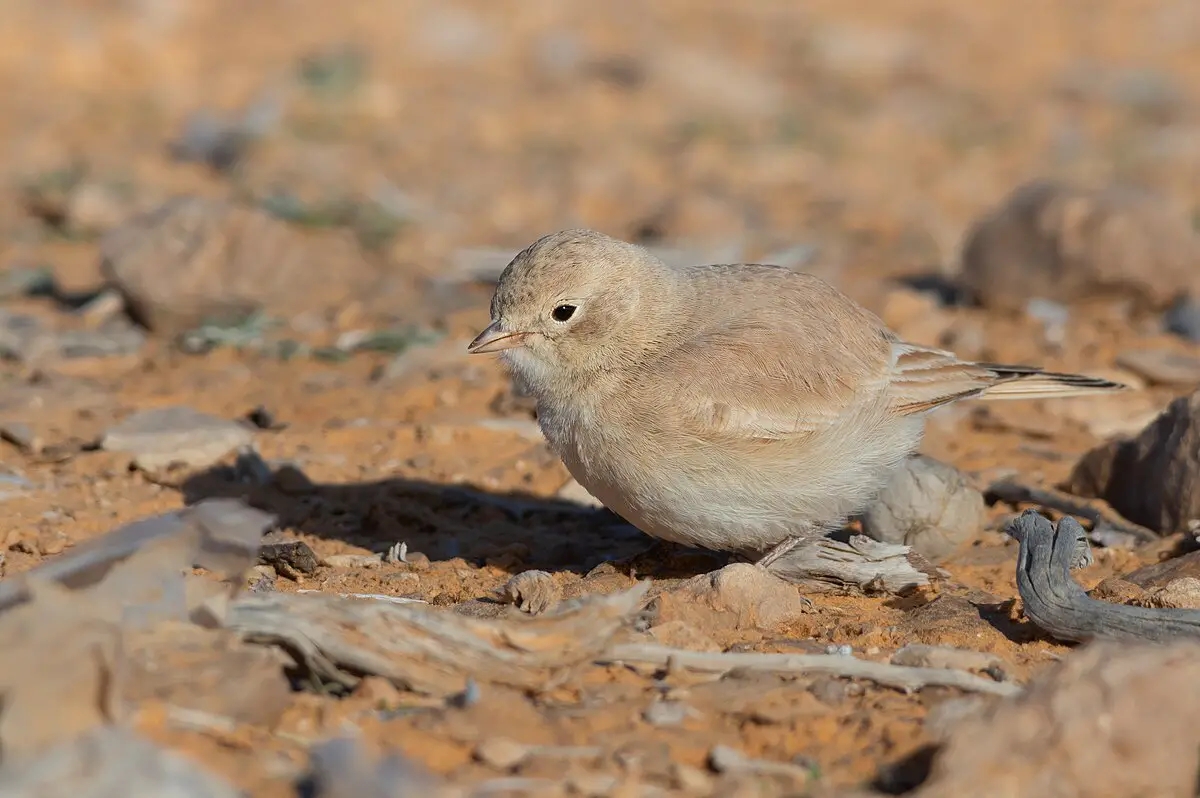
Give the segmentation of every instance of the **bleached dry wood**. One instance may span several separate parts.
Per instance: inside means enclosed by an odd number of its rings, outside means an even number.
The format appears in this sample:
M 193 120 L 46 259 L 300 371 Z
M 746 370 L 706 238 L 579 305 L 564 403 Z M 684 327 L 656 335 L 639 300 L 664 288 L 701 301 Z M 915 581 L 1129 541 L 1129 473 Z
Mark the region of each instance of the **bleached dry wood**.
M 762 653 L 699 652 L 647 644 L 616 645 L 597 660 L 603 663 L 633 662 L 661 666 L 679 667 L 698 672 L 722 674 L 738 669 L 785 673 L 823 674 L 862 679 L 911 692 L 927 686 L 947 686 L 969 691 L 1006 696 L 1018 693 L 1021 689 L 1018 685 L 993 681 L 959 671 L 939 668 L 907 667 L 861 660 L 847 655 L 801 655 Z
M 931 568 L 906 545 L 880 542 L 862 535 L 855 535 L 845 542 L 826 537 L 817 537 L 801 542 L 769 566 L 770 572 L 798 586 L 805 592 L 828 593 L 902 594 L 930 583 L 929 574 L 920 568 Z
M 333 595 L 342 598 L 350 598 L 364 600 L 371 600 L 382 601 L 395 604 L 428 604 L 425 600 L 384 594 L 358 593 L 341 593 L 327 594 L 322 591 L 314 589 L 301 589 L 296 591 L 298 594 L 312 594 Z
M 802 785 L 808 782 L 813 775 L 810 769 L 791 762 L 779 762 L 770 760 L 751 758 L 728 746 L 716 745 L 709 752 L 708 761 L 711 768 L 719 773 L 741 773 L 769 777 L 782 778 L 795 784 Z
M 1009 533 L 1020 541 L 1016 578 L 1026 615 L 1039 626 L 1057 638 L 1080 642 L 1100 638 L 1130 641 L 1164 642 L 1187 639 L 1200 640 L 1200 611 L 1174 608 L 1155 609 L 1109 603 L 1092 599 L 1069 574 L 1077 555 L 1077 540 L 1085 534 L 1078 522 L 1068 516 L 1060 520 L 1056 528 L 1049 520 L 1032 510 L 1027 510 L 1009 526 Z
M 462 691 L 468 679 L 538 691 L 558 684 L 579 666 L 590 662 L 608 646 L 612 636 L 638 612 L 650 583 L 642 583 L 622 593 L 591 597 L 562 606 L 558 611 L 534 618 L 478 619 L 428 608 L 309 595 L 270 594 L 243 597 L 232 605 L 226 623 L 252 641 L 283 646 L 300 664 L 322 679 L 352 687 L 362 675 L 379 675 L 416 692 L 445 696 Z
M 1127 520 L 1100 499 L 1088 499 L 1050 488 L 1032 486 L 1006 479 L 991 483 L 986 492 L 1005 502 L 1012 504 L 1033 503 L 1059 512 L 1072 514 L 1086 519 L 1096 525 L 1105 525 L 1142 543 L 1157 541 L 1161 538 L 1153 531 Z

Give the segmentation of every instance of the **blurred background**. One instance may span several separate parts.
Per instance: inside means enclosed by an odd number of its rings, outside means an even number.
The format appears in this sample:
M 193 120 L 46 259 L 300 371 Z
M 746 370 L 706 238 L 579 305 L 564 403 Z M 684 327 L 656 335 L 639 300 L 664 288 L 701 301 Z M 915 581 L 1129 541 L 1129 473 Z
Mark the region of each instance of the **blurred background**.
M 1174 398 L 1200 384 L 1200 247 L 1195 234 L 1200 180 L 1200 5 L 1192 0 L 740 0 L 338 0 L 2 0 L 0 14 L 0 428 L 3 447 L 0 574 L 13 576 L 119 525 L 211 497 L 242 497 L 279 518 L 277 534 L 307 553 L 308 571 L 263 561 L 250 588 L 406 597 L 468 614 L 500 611 L 485 598 L 531 568 L 562 597 L 609 593 L 635 583 L 607 561 L 636 556 L 648 541 L 595 506 L 542 441 L 532 407 L 490 358 L 467 358 L 464 345 L 486 324 L 494 280 L 515 253 L 544 233 L 579 225 L 647 245 L 668 262 L 765 261 L 820 274 L 876 312 L 904 338 L 973 358 L 1105 375 L 1143 390 L 1105 397 L 950 407 L 931 418 L 924 450 L 985 485 L 1014 473 L 1032 484 L 1062 484 L 1084 452 L 1140 430 Z M 866 783 L 928 744 L 926 698 L 830 680 L 812 694 L 785 684 L 714 689 L 704 717 L 676 736 L 638 714 L 660 685 L 651 674 L 596 668 L 559 711 L 493 685 L 450 704 L 372 678 L 347 696 L 284 680 L 275 660 L 263 675 L 281 697 L 266 715 L 199 730 L 143 715 L 139 728 L 255 794 L 291 795 L 312 743 L 351 724 L 454 781 L 500 778 L 518 766 L 475 747 L 503 716 L 522 743 L 602 746 L 596 773 L 647 773 L 682 794 L 704 794 L 708 750 L 720 743 L 838 785 Z M 965 595 L 943 617 L 877 599 L 826 597 L 766 632 L 716 611 L 653 639 L 705 651 L 867 651 L 881 659 L 911 640 L 987 650 L 1020 679 L 1065 652 L 1013 611 L 1015 546 L 1000 530 L 1014 508 L 971 492 L 978 519 L 940 540 L 930 558 L 964 544 L 972 556 L 947 566 Z M 1073 483 L 1078 494 L 1098 495 L 1164 540 L 1187 541 L 1200 496 L 1163 497 L 1163 512 L 1138 510 L 1149 489 L 1135 472 L 1118 487 Z M 1111 533 L 1093 573 L 1107 576 L 1156 558 Z M 220 703 L 187 683 L 175 692 L 203 712 Z M 690 560 L 655 587 L 717 566 Z
M 456 277 L 487 260 L 474 248 L 495 247 L 510 254 L 544 232 L 575 225 L 715 256 L 776 259 L 880 276 L 956 268 L 959 244 L 970 222 L 1026 179 L 1055 176 L 1099 184 L 1128 180 L 1150 187 L 1190 214 L 1200 152 L 1195 115 L 1200 9 L 1185 0 L 1110 0 L 1100 3 L 804 2 L 444 2 L 351 0 L 335 6 L 301 0 L 78 0 L 7 0 L 0 52 L 4 191 L 1 197 L 4 262 L 50 260 L 66 279 L 86 282 L 98 264 L 90 238 L 177 193 L 236 198 L 302 228 L 350 228 L 367 251 L 368 266 L 391 275 Z M 350 262 L 325 260 L 313 280 L 344 277 Z M 372 296 L 380 305 L 405 301 L 385 291 Z

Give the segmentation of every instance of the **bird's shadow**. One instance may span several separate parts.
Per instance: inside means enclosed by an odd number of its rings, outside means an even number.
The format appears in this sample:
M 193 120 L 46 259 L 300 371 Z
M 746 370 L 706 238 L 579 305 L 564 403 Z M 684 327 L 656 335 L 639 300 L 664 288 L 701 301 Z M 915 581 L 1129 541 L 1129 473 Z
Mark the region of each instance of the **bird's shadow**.
M 239 460 L 239 465 L 216 467 L 191 476 L 180 485 L 186 505 L 210 498 L 238 498 L 277 517 L 277 527 L 382 552 L 401 542 L 409 552 L 423 552 L 432 562 L 461 558 L 472 565 L 497 567 L 512 573 L 530 569 L 585 574 L 605 562 L 640 577 L 677 578 L 706 572 L 725 565 L 726 555 L 658 544 L 608 510 L 518 492 L 494 493 L 470 487 L 399 478 L 359 483 L 317 484 L 290 465 L 249 479 Z

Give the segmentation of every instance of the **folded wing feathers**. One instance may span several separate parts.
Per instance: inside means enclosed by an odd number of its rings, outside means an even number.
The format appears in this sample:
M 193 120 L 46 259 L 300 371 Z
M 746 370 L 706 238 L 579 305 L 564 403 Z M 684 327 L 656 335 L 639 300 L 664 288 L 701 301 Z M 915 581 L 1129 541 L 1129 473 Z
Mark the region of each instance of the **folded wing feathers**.
M 893 406 L 897 412 L 906 415 L 923 412 L 965 398 L 977 398 L 989 400 L 1067 397 L 1123 390 L 1127 386 L 1101 378 L 1044 371 L 1035 367 L 963 362 L 950 352 L 896 342 L 893 347 L 893 374 L 891 386 L 894 397 Z

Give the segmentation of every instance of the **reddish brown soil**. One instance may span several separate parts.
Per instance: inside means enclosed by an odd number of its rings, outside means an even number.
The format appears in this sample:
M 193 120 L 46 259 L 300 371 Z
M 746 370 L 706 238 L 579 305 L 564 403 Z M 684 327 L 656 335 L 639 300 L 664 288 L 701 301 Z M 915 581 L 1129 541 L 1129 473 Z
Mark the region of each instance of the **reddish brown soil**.
M 1036 320 L 931 306 L 887 278 L 954 269 L 958 241 L 969 222 L 1027 177 L 1139 180 L 1190 211 L 1200 155 L 1192 107 L 1200 81 L 1200 16 L 1190 3 L 1144 0 L 1098 3 L 912 2 L 468 2 L 255 2 L 180 0 L 153 14 L 128 1 L 7 0 L 0 23 L 0 267 L 48 263 L 67 289 L 84 290 L 98 281 L 97 240 L 58 236 L 23 210 L 20 183 L 82 161 L 101 179 L 128 183 L 139 205 L 182 191 L 218 196 L 284 186 L 308 198 L 354 193 L 386 179 L 410 196 L 418 213 L 370 263 L 377 271 L 355 300 L 331 308 L 315 274 L 307 312 L 314 340 L 411 321 L 443 333 L 432 362 L 399 379 L 379 379 L 389 355 L 360 353 L 345 362 L 287 361 L 225 349 L 189 357 L 157 337 L 137 356 L 5 367 L 3 420 L 31 424 L 49 445 L 89 440 L 132 410 L 178 403 L 230 419 L 264 405 L 286 428 L 256 434 L 263 458 L 294 463 L 321 488 L 312 502 L 266 487 L 250 493 L 320 555 L 379 551 L 400 540 L 433 560 L 427 571 L 394 564 L 371 570 L 324 568 L 300 583 L 280 576 L 277 589 L 410 594 L 442 606 L 484 597 L 524 568 L 554 571 L 569 593 L 623 588 L 631 579 L 582 580 L 599 561 L 635 555 L 647 542 L 606 518 L 542 509 L 520 523 L 495 507 L 413 491 L 412 484 L 459 484 L 544 502 L 568 480 L 519 403 L 496 404 L 510 390 L 496 362 L 464 355 L 464 343 L 487 322 L 488 286 L 425 284 L 451 272 L 456 251 L 485 244 L 514 250 L 549 230 L 580 223 L 628 238 L 648 229 L 703 252 L 740 239 L 749 258 L 803 242 L 824 247 L 815 265 L 915 342 L 944 344 L 970 357 L 1116 375 L 1115 353 L 1136 346 L 1189 347 L 1108 306 L 1074 306 L 1062 347 L 1048 345 Z M 403 712 L 430 703 L 371 679 L 347 699 L 300 693 L 277 730 L 183 731 L 146 711 L 141 728 L 258 796 L 290 796 L 308 745 L 348 727 L 461 783 L 498 775 L 471 757 L 477 741 L 499 733 L 527 743 L 603 746 L 653 775 L 674 761 L 702 769 L 711 746 L 723 742 L 754 758 L 810 761 L 823 784 L 854 785 L 885 776 L 928 742 L 921 719 L 951 692 L 931 689 L 913 695 L 857 684 L 822 702 L 800 682 L 758 675 L 731 683 L 675 675 L 665 685 L 698 711 L 679 727 L 653 728 L 640 715 L 659 688 L 646 672 L 596 666 L 540 703 L 497 688 L 469 708 Z M 877 660 L 913 640 L 983 650 L 1002 657 L 1011 678 L 1024 679 L 1069 650 L 1038 633 L 1015 606 L 1014 544 L 997 531 L 1014 508 L 995 506 L 987 536 L 949 564 L 944 596 L 990 596 L 991 614 L 920 620 L 935 590 L 909 600 L 815 597 L 816 612 L 783 629 L 706 631 L 723 647 L 751 651 L 821 650 L 836 642 Z M 124 456 L 91 450 L 51 459 L 7 448 L 4 463 L 37 487 L 5 501 L 3 574 L 10 575 L 117 525 L 212 495 L 246 495 L 247 489 L 210 475 L 162 486 L 129 469 Z M 931 422 L 924 450 L 984 479 L 1012 470 L 1029 482 L 1054 483 L 1099 439 L 1095 419 L 1133 428 L 1172 398 L 1171 389 L 1147 389 L 1131 399 L 952 407 Z M 327 102 L 298 91 L 277 131 L 252 152 L 236 181 L 169 159 L 166 146 L 195 108 L 235 109 L 290 73 L 303 56 L 351 41 L 370 65 L 360 90 Z M 1154 556 L 1104 550 L 1079 578 L 1088 586 Z M 1103 72 L 1135 71 L 1160 101 L 1105 96 Z M 75 323 L 48 299 L 24 299 L 5 306 L 65 327 Z M 558 778 L 572 768 L 553 761 L 521 772 Z

